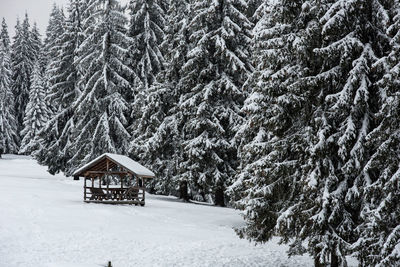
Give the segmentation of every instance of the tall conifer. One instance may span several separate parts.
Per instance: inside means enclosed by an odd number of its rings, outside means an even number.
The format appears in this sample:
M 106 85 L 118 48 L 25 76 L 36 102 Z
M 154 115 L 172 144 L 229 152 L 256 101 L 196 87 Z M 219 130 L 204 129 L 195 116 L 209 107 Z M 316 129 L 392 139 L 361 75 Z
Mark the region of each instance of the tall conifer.
M 72 119 L 74 112 L 74 103 L 79 96 L 81 91 L 79 86 L 80 76 L 75 59 L 78 57 L 78 49 L 82 41 L 83 34 L 82 31 L 82 14 L 84 7 L 81 0 L 70 0 L 67 10 L 68 12 L 68 17 L 65 22 L 65 30 L 60 37 L 57 54 L 59 55 L 50 62 L 47 74 L 49 75 L 48 84 L 48 90 L 46 100 L 53 108 L 54 115 L 40 132 L 38 138 L 41 145 L 38 150 L 34 153 L 36 158 L 39 162 L 48 166 L 50 174 L 65 170 L 68 160 L 73 156 L 72 151 L 66 148 L 73 142 L 71 139 L 71 135 L 74 123 Z
M 164 37 L 165 11 L 164 2 L 157 0 L 130 0 L 128 7 L 130 15 L 129 18 L 129 26 L 128 35 L 132 38 L 130 44 L 130 55 L 133 67 L 143 83 L 145 88 L 147 88 L 153 83 L 158 72 L 163 69 L 164 61 L 164 57 L 160 46 Z
M 11 49 L 11 44 L 9 35 L 8 31 L 8 27 L 6 22 L 4 18 L 3 17 L 2 22 L 0 34 L 0 39 L 3 43 L 4 49 L 9 52 Z
M 13 92 L 15 99 L 15 107 L 19 130 L 22 128 L 25 109 L 29 99 L 29 92 L 31 84 L 31 75 L 32 73 L 35 55 L 31 45 L 31 35 L 28 15 L 26 14 L 22 25 L 17 21 L 15 32 L 14 41 L 12 45 L 11 63 L 13 72 L 12 77 L 13 85 L 12 83 Z
M 127 21 L 122 9 L 117 0 L 93 0 L 88 3 L 86 11 L 87 16 L 83 26 L 85 37 L 79 48 L 78 68 L 82 75 L 81 82 L 83 86 L 82 93 L 77 101 L 73 117 L 75 124 L 72 135 L 75 141 L 67 148 L 72 150 L 72 156 L 66 173 L 70 173 L 81 164 L 105 152 L 127 154 L 130 136 L 126 129 L 127 123 L 127 114 L 129 114 L 129 107 L 126 100 L 132 95 L 132 89 L 128 79 L 135 74 L 126 63 L 128 48 L 130 40 L 126 34 L 125 26 Z
M 302 169 L 306 161 L 306 152 L 311 133 L 309 125 L 316 88 L 307 85 L 306 78 L 316 71 L 311 65 L 318 63 L 312 56 L 312 51 L 317 45 L 319 31 L 316 10 L 311 8 L 308 1 L 299 1 L 270 1 L 258 11 L 260 16 L 254 30 L 254 56 L 255 70 L 245 88 L 250 92 L 241 111 L 246 115 L 246 119 L 238 131 L 235 138 L 240 150 L 238 154 L 241 161 L 236 182 L 230 187 L 230 192 L 237 201 L 236 206 L 244 210 L 244 217 L 247 222 L 245 227 L 237 229 L 240 236 L 259 242 L 265 242 L 277 233 L 281 236 L 283 242 L 287 242 L 296 236 L 296 232 L 291 229 L 281 230 L 278 220 L 280 216 L 287 213 L 292 214 L 289 208 L 300 200 Z M 289 250 L 290 255 L 304 252 L 304 248 L 294 243 Z
M 252 69 L 249 59 L 249 50 L 251 24 L 245 15 L 248 7 L 245 2 L 229 1 L 198 1 L 194 4 L 192 18 L 189 24 L 191 45 L 187 60 L 182 69 L 182 94 L 180 98 L 179 108 L 181 112 L 183 157 L 179 164 L 180 174 L 180 179 L 189 183 L 192 195 L 199 200 L 212 201 L 218 205 L 225 205 L 225 190 L 232 183 L 230 179 L 236 167 L 236 147 L 231 143 L 236 130 L 235 126 L 240 122 L 239 110 L 244 98 L 242 87 Z
M 187 0 L 181 0 L 177 1 L 172 1 L 167 12 L 168 22 L 165 28 L 165 37 L 162 46 L 165 56 L 165 68 L 157 76 L 156 81 L 152 84 L 148 90 L 143 90 L 136 98 L 136 104 L 142 107 L 141 112 L 133 126 L 133 138 L 131 145 L 130 152 L 131 156 L 142 162 L 147 166 L 150 166 L 159 178 L 153 181 L 151 186 L 155 192 L 159 193 L 179 195 L 178 189 L 179 183 L 177 176 L 179 157 L 181 152 L 179 127 L 177 123 L 179 115 L 177 104 L 179 100 L 181 85 L 181 71 L 182 67 L 186 61 L 186 56 L 188 49 L 188 40 L 189 34 L 188 23 L 190 11 L 190 6 Z M 181 197 L 187 200 L 188 195 L 181 195 Z
M 388 39 L 388 43 L 380 41 L 381 44 L 387 44 L 387 50 L 382 47 L 383 54 L 378 54 L 379 59 L 373 64 L 374 74 L 381 73 L 380 79 L 373 84 L 376 95 L 373 100 L 375 116 L 371 116 L 376 127 L 366 136 L 366 147 L 369 153 L 361 178 L 356 180 L 352 188 L 353 194 L 360 200 L 360 222 L 357 227 L 357 238 L 352 247 L 353 251 L 363 266 L 396 266 L 400 264 L 399 244 L 400 240 L 400 226 L 398 218 L 400 218 L 400 209 L 395 203 L 400 202 L 400 192 L 399 179 L 400 171 L 399 167 L 400 139 L 399 131 L 400 121 L 399 110 L 400 106 L 399 85 L 400 79 L 399 75 L 400 61 L 400 5 L 398 1 L 374 1 L 373 14 L 375 21 L 375 29 L 381 29 L 380 38 Z
M 18 149 L 18 141 L 17 122 L 14 111 L 14 98 L 11 87 L 12 82 L 11 79 L 12 71 L 11 73 L 10 55 L 10 51 L 7 27 L 4 20 L 3 21 L 2 29 L 0 37 L 0 157 L 2 153 L 16 153 Z
M 35 150 L 38 144 L 35 142 L 35 138 L 38 132 L 41 130 L 48 120 L 49 116 L 49 111 L 45 99 L 46 92 L 45 91 L 43 75 L 41 72 L 40 65 L 38 61 L 36 61 L 32 76 L 32 87 L 29 94 L 29 101 L 26 108 L 24 119 L 24 127 L 21 133 L 22 138 L 21 145 L 19 153 L 25 154 L 31 152 Z

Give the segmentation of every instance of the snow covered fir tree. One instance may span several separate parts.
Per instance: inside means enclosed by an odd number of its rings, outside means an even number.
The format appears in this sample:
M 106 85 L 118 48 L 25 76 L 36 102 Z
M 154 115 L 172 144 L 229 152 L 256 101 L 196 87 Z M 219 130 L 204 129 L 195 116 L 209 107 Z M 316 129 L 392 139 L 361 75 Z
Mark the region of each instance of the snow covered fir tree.
M 0 36 L 0 156 L 4 153 L 16 153 L 18 149 L 18 136 L 17 127 L 18 123 L 14 111 L 14 96 L 12 92 L 12 81 L 11 79 L 12 75 L 10 57 L 10 42 L 7 25 L 3 18 Z
M 30 26 L 28 14 L 26 14 L 22 24 L 18 19 L 15 29 L 14 41 L 12 45 L 11 59 L 12 71 L 12 79 L 13 81 L 12 86 L 15 99 L 15 106 L 19 129 L 22 127 L 25 109 L 29 98 L 29 91 L 31 84 L 31 77 L 36 54 L 34 50 L 34 44 L 30 30 Z
M 38 149 L 34 151 L 35 157 L 40 163 L 49 167 L 49 172 L 53 174 L 66 169 L 67 163 L 72 156 L 71 152 L 67 149 L 70 143 L 74 112 L 72 103 L 76 101 L 81 92 L 81 84 L 79 84 L 79 77 L 81 77 L 76 59 L 78 56 L 78 50 L 83 38 L 82 29 L 83 12 L 85 8 L 83 1 L 71 0 L 67 9 L 67 16 L 64 22 L 62 14 L 57 6 L 53 6 L 49 21 L 49 25 L 46 31 L 46 37 L 43 51 L 54 51 L 42 59 L 41 64 L 44 62 L 44 71 L 47 82 L 47 89 L 46 100 L 53 115 L 51 119 L 41 130 L 36 136 L 37 142 L 41 144 Z M 58 28 L 53 26 L 58 24 Z M 55 56 L 50 58 L 50 54 Z
M 78 49 L 77 67 L 82 76 L 79 82 L 83 84 L 81 94 L 74 104 L 75 112 L 73 118 L 75 126 L 71 133 L 76 141 L 69 144 L 69 150 L 73 151 L 67 171 L 70 173 L 80 165 L 82 161 L 86 161 L 107 151 L 114 153 L 127 154 L 130 136 L 127 130 L 129 107 L 127 100 L 131 97 L 132 89 L 129 80 L 136 75 L 126 61 L 130 41 L 125 28 L 127 20 L 119 3 L 115 0 L 102 1 L 94 0 L 89 2 L 83 13 L 85 17 L 83 27 L 84 38 Z M 93 118 L 92 114 L 99 114 Z
M 107 152 L 126 155 L 153 170 L 158 178 L 148 182 L 147 187 L 152 194 L 174 195 L 185 201 L 200 201 L 241 210 L 245 224 L 235 229 L 238 236 L 261 244 L 276 237 L 289 246 L 288 255 L 310 254 L 315 266 L 348 266 L 349 257 L 356 258 L 360 266 L 400 266 L 400 86 L 400 0 L 137 0 L 69 0 L 66 7 L 52 5 L 47 29 L 40 29 L 28 14 L 15 21 L 15 30 L 11 39 L 6 21 L 2 19 L 0 37 L 0 153 L 18 153 L 32 156 L 52 174 L 63 173 L 70 176 L 80 166 Z
M 39 144 L 35 144 L 35 137 L 39 131 L 49 119 L 50 112 L 46 103 L 45 96 L 44 78 L 41 72 L 39 61 L 36 61 L 31 79 L 32 83 L 29 94 L 29 101 L 26 107 L 24 119 L 23 124 L 24 128 L 21 132 L 22 139 L 19 152 L 23 154 L 31 153 L 35 148 Z

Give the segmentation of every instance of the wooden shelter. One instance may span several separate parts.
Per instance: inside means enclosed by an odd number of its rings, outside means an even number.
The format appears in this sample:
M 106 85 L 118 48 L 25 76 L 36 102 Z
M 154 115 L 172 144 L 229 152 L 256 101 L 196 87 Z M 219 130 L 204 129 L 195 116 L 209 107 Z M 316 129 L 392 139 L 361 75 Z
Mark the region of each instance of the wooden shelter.
M 105 153 L 75 171 L 73 175 L 75 179 L 80 177 L 84 177 L 84 201 L 87 202 L 101 203 L 118 204 L 132 204 L 145 206 L 145 179 L 150 179 L 155 177 L 154 173 L 137 162 L 126 156 L 117 154 Z

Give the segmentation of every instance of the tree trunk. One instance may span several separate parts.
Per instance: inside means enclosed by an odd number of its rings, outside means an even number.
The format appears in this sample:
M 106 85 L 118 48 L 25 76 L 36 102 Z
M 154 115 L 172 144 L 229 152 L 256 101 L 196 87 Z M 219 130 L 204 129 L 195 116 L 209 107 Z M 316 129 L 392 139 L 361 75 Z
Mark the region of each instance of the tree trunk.
M 218 186 L 215 192 L 215 205 L 223 207 L 225 206 L 224 199 L 224 191 L 222 186 Z
M 321 264 L 319 256 L 320 256 L 321 249 L 317 248 L 316 247 L 314 262 L 314 267 L 325 267 L 323 266 L 325 265 Z
M 189 201 L 188 188 L 187 181 L 181 181 L 180 184 L 180 198 L 186 201 Z
M 314 267 L 324 267 L 324 265 L 320 263 L 319 258 L 320 257 L 316 257 L 315 259 L 314 257 Z
M 339 260 L 335 250 L 334 249 L 331 253 L 331 267 L 339 267 Z

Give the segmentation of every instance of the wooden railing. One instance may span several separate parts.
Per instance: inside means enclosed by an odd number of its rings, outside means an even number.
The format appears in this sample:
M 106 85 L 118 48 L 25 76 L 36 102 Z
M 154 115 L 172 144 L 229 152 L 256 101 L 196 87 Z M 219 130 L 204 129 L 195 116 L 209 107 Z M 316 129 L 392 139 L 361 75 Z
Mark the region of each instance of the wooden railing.
M 105 188 L 96 187 L 84 186 L 84 201 L 89 202 L 104 202 L 111 203 L 109 202 L 121 203 L 125 202 L 131 204 L 140 204 L 144 205 L 145 197 L 145 188 L 136 186 L 131 187 L 127 188 L 115 188 L 103 187 Z

